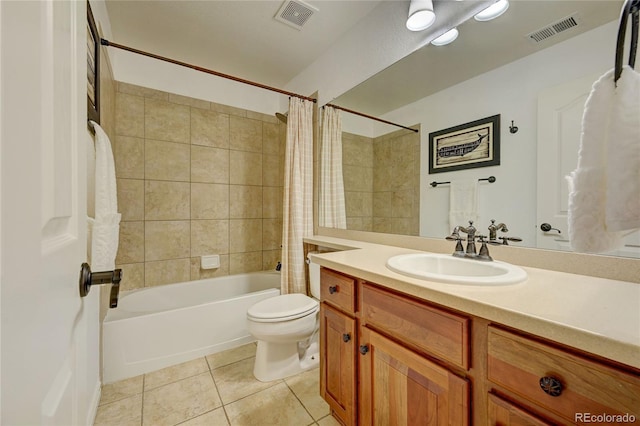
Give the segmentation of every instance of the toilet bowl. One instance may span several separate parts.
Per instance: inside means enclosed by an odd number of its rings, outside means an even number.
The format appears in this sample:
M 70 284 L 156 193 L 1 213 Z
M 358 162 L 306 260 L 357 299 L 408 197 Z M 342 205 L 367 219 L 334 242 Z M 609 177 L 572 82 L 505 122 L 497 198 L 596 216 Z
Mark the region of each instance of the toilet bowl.
M 301 372 L 317 366 L 319 362 L 319 345 L 318 340 L 319 322 L 320 266 L 309 262 L 311 292 L 314 298 L 301 294 L 285 294 L 263 300 L 250 307 L 247 312 L 247 324 L 248 330 L 257 341 L 257 348 L 254 369 L 254 376 L 259 380 L 265 382 L 281 379 Z

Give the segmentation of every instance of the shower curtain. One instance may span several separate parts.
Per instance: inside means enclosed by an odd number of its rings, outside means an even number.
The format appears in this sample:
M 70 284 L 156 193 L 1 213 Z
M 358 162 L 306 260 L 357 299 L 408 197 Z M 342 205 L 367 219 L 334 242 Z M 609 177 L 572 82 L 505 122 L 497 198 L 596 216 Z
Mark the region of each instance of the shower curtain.
M 306 293 L 305 264 L 303 238 L 313 234 L 313 102 L 293 97 L 289 101 L 289 112 L 287 124 L 287 132 L 285 162 L 285 173 L 283 203 L 283 240 L 281 282 L 281 294 Z
M 342 166 L 342 124 L 340 111 L 330 106 L 324 106 L 322 130 L 322 142 L 320 158 L 319 197 L 319 225 L 325 227 L 346 229 L 345 199 Z

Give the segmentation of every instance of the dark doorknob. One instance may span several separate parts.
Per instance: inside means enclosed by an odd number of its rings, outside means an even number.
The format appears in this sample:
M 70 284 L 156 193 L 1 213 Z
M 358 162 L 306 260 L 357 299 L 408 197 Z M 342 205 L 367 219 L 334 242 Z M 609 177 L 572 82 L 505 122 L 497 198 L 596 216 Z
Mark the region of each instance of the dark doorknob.
M 554 228 L 548 223 L 543 223 L 540 225 L 540 229 L 544 232 L 548 232 L 552 230 L 554 230 L 558 232 L 558 234 L 562 234 L 561 233 L 560 229 Z

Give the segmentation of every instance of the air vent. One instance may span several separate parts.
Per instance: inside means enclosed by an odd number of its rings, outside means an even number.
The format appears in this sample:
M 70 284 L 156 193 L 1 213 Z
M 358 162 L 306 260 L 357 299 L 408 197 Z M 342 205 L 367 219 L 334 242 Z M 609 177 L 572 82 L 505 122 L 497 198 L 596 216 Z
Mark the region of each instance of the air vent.
M 578 14 L 574 12 L 574 14 L 546 26 L 527 35 L 526 36 L 529 40 L 535 43 L 538 43 L 565 31 L 569 30 L 578 26 L 580 22 Z
M 318 11 L 318 9 L 300 0 L 286 0 L 275 16 L 276 20 L 299 30 L 301 30 L 304 25 L 313 14 Z

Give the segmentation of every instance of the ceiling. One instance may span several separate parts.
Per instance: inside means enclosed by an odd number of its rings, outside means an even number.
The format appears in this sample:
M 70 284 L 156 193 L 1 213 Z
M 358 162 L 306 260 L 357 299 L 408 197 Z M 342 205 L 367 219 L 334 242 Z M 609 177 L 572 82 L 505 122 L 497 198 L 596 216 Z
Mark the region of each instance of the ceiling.
M 106 0 L 114 42 L 242 78 L 277 87 L 284 87 L 290 80 L 301 72 L 379 4 L 380 0 L 352 0 L 346 1 L 310 0 L 306 2 L 318 9 L 307 21 L 301 31 L 273 19 L 285 1 L 261 0 L 257 1 L 241 0 L 228 1 L 216 0 Z
M 327 51 L 383 1 L 402 1 L 408 4 L 408 0 L 307 0 L 308 4 L 318 9 L 300 31 L 274 19 L 285 0 L 106 0 L 114 42 L 264 84 L 282 88 Z M 427 45 L 334 100 L 335 104 L 378 116 L 455 84 L 618 18 L 622 0 L 511 0 L 511 6 L 504 15 L 491 22 L 477 22 L 472 19 L 459 26 L 460 36 L 453 44 L 441 47 Z M 527 41 L 526 34 L 574 13 L 578 13 L 580 23 L 577 27 L 537 44 Z M 454 0 L 440 0 L 435 3 L 444 3 Z M 463 4 L 453 2 L 444 7 Z

